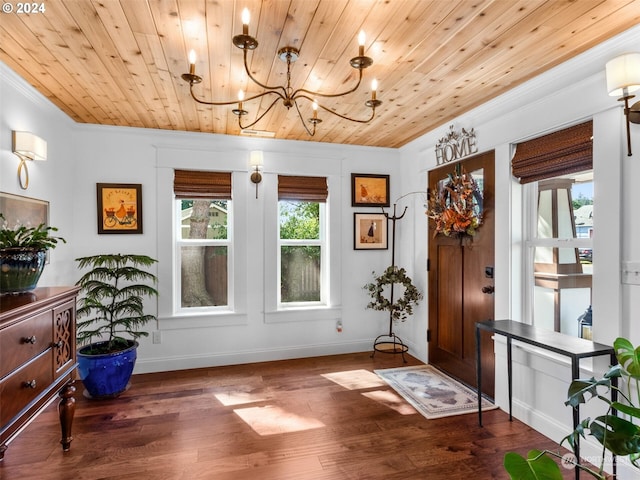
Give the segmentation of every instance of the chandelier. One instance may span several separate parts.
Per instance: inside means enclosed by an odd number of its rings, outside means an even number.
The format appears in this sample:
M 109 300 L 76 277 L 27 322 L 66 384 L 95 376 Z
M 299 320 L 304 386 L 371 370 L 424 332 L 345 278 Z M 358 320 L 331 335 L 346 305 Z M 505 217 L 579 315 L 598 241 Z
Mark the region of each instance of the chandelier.
M 365 102 L 366 106 L 372 109 L 369 117 L 365 119 L 356 119 L 339 113 L 324 106 L 317 101 L 317 97 L 334 98 L 351 94 L 359 88 L 363 77 L 363 70 L 373 64 L 373 60 L 364 54 L 365 34 L 361 31 L 358 37 L 359 49 L 358 55 L 350 60 L 350 65 L 358 71 L 358 79 L 356 84 L 350 89 L 344 92 L 331 94 L 316 92 L 301 88 L 294 90 L 291 86 L 291 65 L 300 57 L 298 48 L 288 46 L 281 48 L 278 52 L 278 58 L 287 64 L 286 85 L 274 86 L 268 86 L 258 80 L 251 74 L 247 61 L 247 54 L 249 50 L 255 50 L 258 45 L 257 40 L 248 33 L 250 17 L 249 11 L 246 7 L 242 13 L 243 33 L 233 37 L 232 41 L 235 46 L 243 50 L 244 66 L 247 75 L 256 84 L 265 91 L 245 99 L 243 90 L 239 91 L 237 100 L 216 102 L 203 100 L 197 97 L 194 92 L 194 85 L 201 83 L 203 78 L 195 74 L 196 55 L 194 49 L 189 52 L 189 73 L 182 74 L 182 79 L 189 83 L 192 98 L 200 104 L 218 106 L 238 104 L 232 111 L 238 118 L 238 124 L 241 129 L 247 129 L 255 126 L 280 100 L 287 109 L 295 107 L 298 116 L 307 133 L 311 136 L 315 136 L 316 126 L 323 121 L 318 116 L 318 108 L 343 119 L 360 123 L 369 123 L 375 116 L 375 110 L 382 102 L 376 98 L 377 80 L 373 80 L 371 86 L 371 98 Z M 272 96 L 276 97 L 266 110 L 262 113 L 251 123 L 243 124 L 243 119 L 249 112 L 243 108 L 243 102 L 254 100 L 266 96 Z M 305 100 L 311 103 L 313 116 L 305 121 L 298 104 L 298 100 Z

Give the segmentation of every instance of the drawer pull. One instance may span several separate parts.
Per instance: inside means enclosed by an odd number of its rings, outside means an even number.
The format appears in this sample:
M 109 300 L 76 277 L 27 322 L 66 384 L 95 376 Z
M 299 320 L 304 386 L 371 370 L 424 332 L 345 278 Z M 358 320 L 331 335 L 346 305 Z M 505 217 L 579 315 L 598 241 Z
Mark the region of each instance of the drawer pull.
M 33 336 L 23 338 L 23 343 L 28 344 L 35 344 L 37 341 L 37 339 L 35 335 L 31 335 Z
M 28 382 L 24 382 L 23 386 L 26 388 L 28 388 L 35 389 L 37 385 L 35 379 L 32 380 Z

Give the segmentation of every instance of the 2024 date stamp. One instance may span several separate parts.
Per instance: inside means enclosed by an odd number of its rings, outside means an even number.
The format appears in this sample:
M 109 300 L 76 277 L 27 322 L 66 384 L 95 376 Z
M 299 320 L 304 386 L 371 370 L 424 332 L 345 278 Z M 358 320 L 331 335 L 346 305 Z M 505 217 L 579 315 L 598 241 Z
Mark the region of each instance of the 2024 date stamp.
M 13 13 L 18 14 L 44 14 L 46 11 L 45 2 L 4 2 L 1 8 L 3 13 L 9 14 Z

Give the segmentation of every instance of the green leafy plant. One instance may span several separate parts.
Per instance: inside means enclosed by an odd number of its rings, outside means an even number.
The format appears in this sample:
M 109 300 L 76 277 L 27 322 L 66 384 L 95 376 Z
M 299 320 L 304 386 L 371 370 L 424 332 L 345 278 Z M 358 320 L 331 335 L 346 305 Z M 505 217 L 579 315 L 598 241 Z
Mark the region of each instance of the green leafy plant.
M 144 312 L 144 298 L 157 296 L 158 292 L 154 287 L 143 282 L 157 283 L 157 279 L 155 275 L 138 267 L 149 267 L 158 261 L 144 255 L 103 254 L 92 256 L 77 258 L 79 268 L 92 267 L 89 271 L 83 275 L 77 283 L 82 289 L 77 311 L 78 323 L 77 341 L 81 345 L 91 344 L 92 348 L 83 352 L 91 355 L 115 352 L 130 347 L 129 341 L 148 336 L 148 332 L 140 330 L 151 320 L 156 320 L 155 316 Z M 94 339 L 101 341 L 94 344 Z
M 21 225 L 14 228 L 9 228 L 6 219 L 2 213 L 0 213 L 0 248 L 4 249 L 9 248 L 29 248 L 37 250 L 45 250 L 55 248 L 59 242 L 67 243 L 64 238 L 50 235 L 51 232 L 58 232 L 57 228 L 41 224 L 36 227 L 28 227 Z
M 389 311 L 392 320 L 406 320 L 413 312 L 413 306 L 418 304 L 423 297 L 422 293 L 414 286 L 410 277 L 408 277 L 404 268 L 389 265 L 382 275 L 377 276 L 373 271 L 374 282 L 366 284 L 363 288 L 369 292 L 371 300 L 366 307 L 378 311 Z M 393 301 L 393 289 L 396 284 L 401 285 L 404 289 L 403 293 L 397 300 Z M 390 291 L 389 298 L 385 297 L 385 292 L 389 287 Z
M 582 465 L 577 465 L 581 470 L 600 480 L 606 479 L 604 468 L 605 455 L 607 451 L 619 457 L 627 457 L 634 467 L 640 469 L 640 428 L 637 424 L 640 419 L 640 347 L 635 348 L 630 341 L 624 338 L 617 338 L 614 343 L 618 364 L 611 367 L 601 379 L 580 379 L 572 381 L 565 404 L 574 408 L 596 398 L 607 404 L 606 413 L 593 419 L 585 418 L 572 433 L 562 439 L 561 444 L 567 443 L 574 453 L 580 438 L 586 438 L 587 434 L 595 438 L 603 447 L 600 464 L 592 468 Z M 559 452 L 531 450 L 526 458 L 512 451 L 505 455 L 504 462 L 505 469 L 513 480 L 544 479 L 553 480 L 562 478 L 559 465 L 549 457 L 564 458 Z M 609 397 L 612 391 L 617 392 L 618 400 L 612 401 Z

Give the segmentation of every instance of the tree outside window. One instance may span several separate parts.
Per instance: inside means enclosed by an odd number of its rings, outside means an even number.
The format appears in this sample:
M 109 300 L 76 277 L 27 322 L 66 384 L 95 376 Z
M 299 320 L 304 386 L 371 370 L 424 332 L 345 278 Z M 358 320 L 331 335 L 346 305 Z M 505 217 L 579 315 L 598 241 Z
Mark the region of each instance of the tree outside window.
M 176 200 L 180 211 L 180 239 L 178 243 L 181 278 L 180 296 L 181 300 L 180 307 L 184 308 L 229 306 L 228 289 L 228 271 L 230 247 L 229 223 L 231 200 L 192 199 Z
M 324 204 L 313 202 L 279 200 L 280 273 L 280 303 L 322 302 L 322 269 L 324 242 L 323 234 Z

